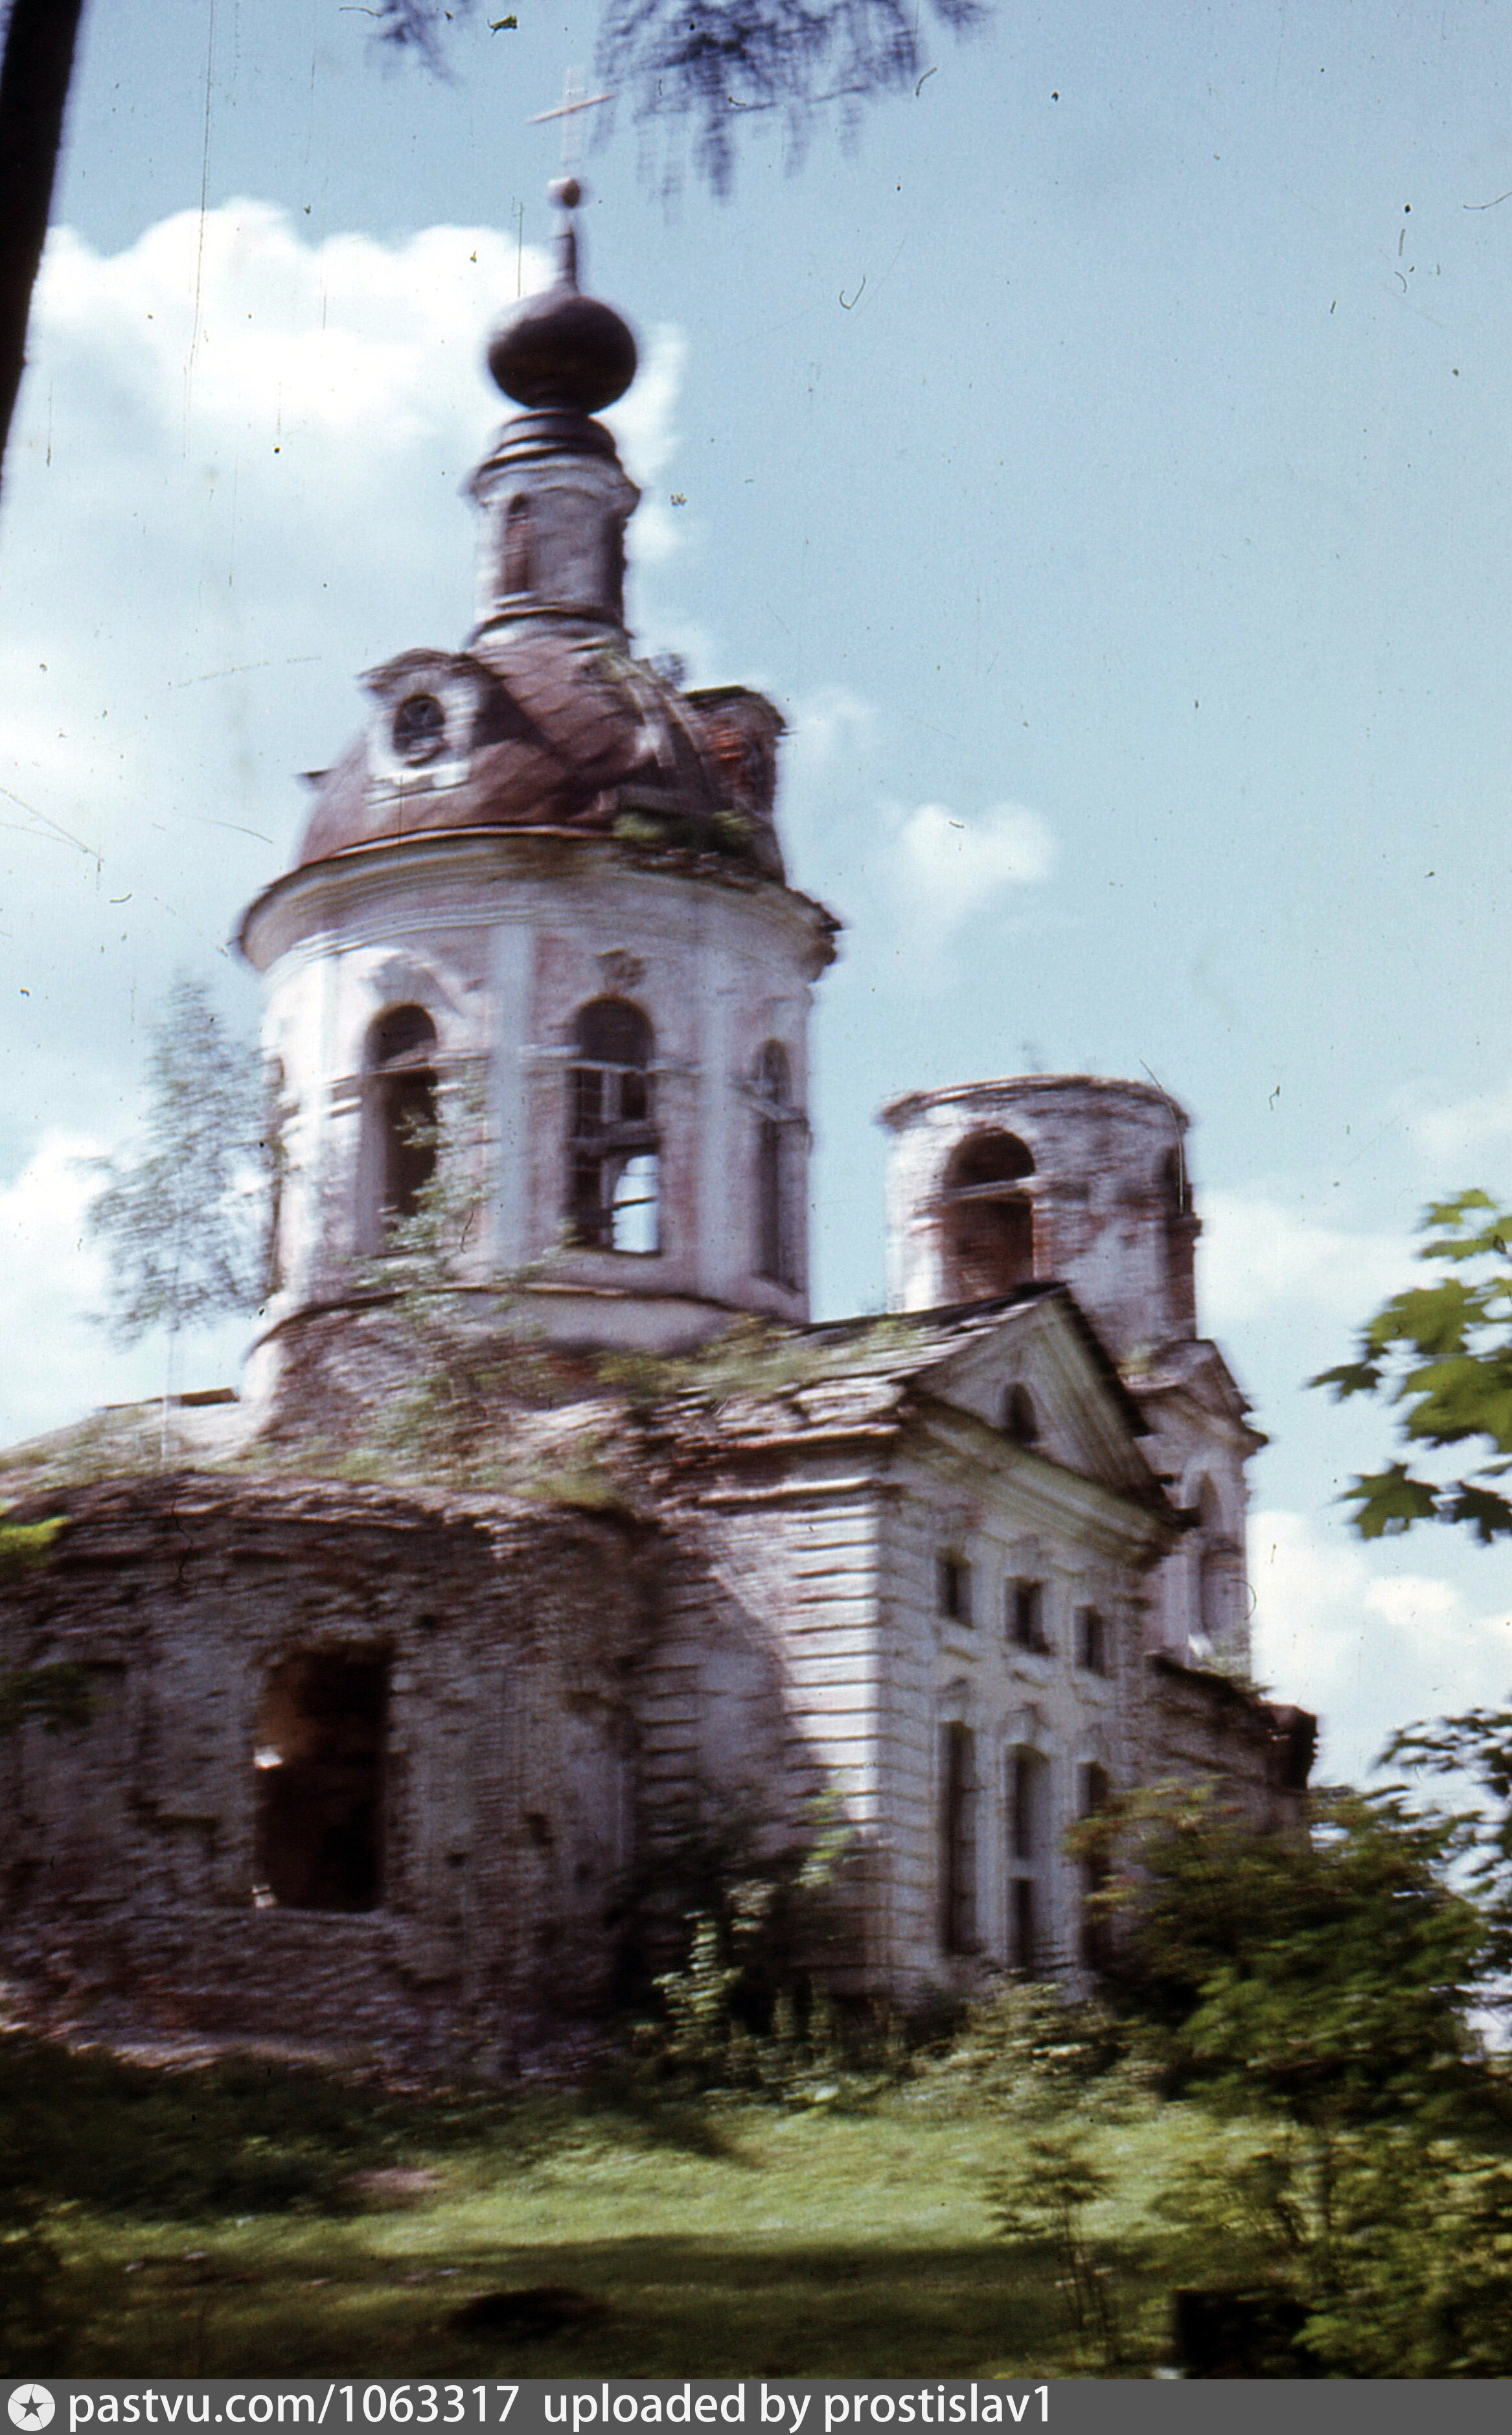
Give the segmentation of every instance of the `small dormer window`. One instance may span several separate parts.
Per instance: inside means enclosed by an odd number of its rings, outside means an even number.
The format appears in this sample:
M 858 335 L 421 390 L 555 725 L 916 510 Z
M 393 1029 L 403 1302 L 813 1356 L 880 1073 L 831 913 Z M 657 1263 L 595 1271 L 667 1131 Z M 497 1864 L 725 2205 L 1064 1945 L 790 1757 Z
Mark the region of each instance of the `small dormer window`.
M 394 714 L 392 725 L 393 745 L 398 755 L 413 766 L 422 766 L 436 759 L 444 748 L 446 722 L 443 705 L 433 693 L 412 693 L 400 702 Z
M 1039 1443 L 1040 1426 L 1034 1400 L 1028 1389 L 1020 1382 L 1008 1387 L 1005 1397 L 1003 1411 L 1003 1427 L 1005 1435 L 1014 1443 L 1031 1449 Z

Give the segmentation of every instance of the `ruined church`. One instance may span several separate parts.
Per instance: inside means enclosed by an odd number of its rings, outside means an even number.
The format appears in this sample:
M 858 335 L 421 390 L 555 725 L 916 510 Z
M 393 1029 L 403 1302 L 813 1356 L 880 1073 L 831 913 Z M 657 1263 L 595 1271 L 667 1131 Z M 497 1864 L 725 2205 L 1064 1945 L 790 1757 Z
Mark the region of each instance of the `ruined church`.
M 476 623 L 464 649 L 413 648 L 367 675 L 363 732 L 314 788 L 297 855 L 243 916 L 237 942 L 265 986 L 265 1043 L 281 1103 L 273 1297 L 261 1315 L 241 1400 L 184 1399 L 178 1468 L 101 1470 L 16 1510 L 63 1522 L 47 1560 L 0 1590 L 0 1663 L 86 1669 L 87 1720 L 0 1743 L 7 1822 L 0 1971 L 30 2017 L 121 2031 L 292 2039 L 495 2067 L 610 2000 L 627 1880 L 676 1838 L 737 1824 L 756 1847 L 800 1837 L 818 1801 L 850 1830 L 824 1965 L 838 1994 L 912 2003 L 1014 1970 L 1076 1977 L 1097 1961 L 1098 1923 L 1064 1829 L 1123 1790 L 1179 1773 L 1214 1779 L 1259 1822 L 1294 1816 L 1312 1753 L 1312 1719 L 1266 1701 L 1248 1680 L 1245 1465 L 1261 1442 L 1220 1351 L 1198 1333 L 1186 1114 L 1152 1083 L 1040 1073 L 906 1095 L 887 1105 L 889 1318 L 815 1325 L 808 1315 L 810 1012 L 840 924 L 788 877 L 776 813 L 781 712 L 752 690 L 686 687 L 677 665 L 637 660 L 624 620 L 625 532 L 638 498 L 601 415 L 635 377 L 632 331 L 578 285 L 574 184 L 561 181 L 557 279 L 500 324 L 488 361 L 513 411 L 472 479 L 480 525 Z M 459 1480 L 347 1460 L 377 1416 L 405 1409 L 399 1262 L 451 1159 L 468 1166 L 468 1212 L 445 1272 L 450 1325 L 522 1381 L 516 1432 L 536 1466 Z M 614 1494 L 589 1494 L 573 1453 L 590 1449 Z

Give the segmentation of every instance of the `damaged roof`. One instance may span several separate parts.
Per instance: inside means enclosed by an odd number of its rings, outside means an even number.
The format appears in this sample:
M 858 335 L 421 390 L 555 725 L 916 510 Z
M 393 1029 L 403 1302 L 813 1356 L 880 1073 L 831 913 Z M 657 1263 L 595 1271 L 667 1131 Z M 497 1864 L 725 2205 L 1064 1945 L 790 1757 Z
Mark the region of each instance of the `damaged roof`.
M 780 882 L 785 876 L 773 815 L 781 714 L 761 695 L 739 686 L 683 692 L 662 668 L 633 659 L 602 637 L 536 623 L 486 638 L 471 652 L 407 651 L 366 677 L 376 706 L 369 726 L 332 770 L 311 774 L 316 797 L 295 859 L 301 868 L 373 842 L 477 828 L 537 827 L 627 835 L 638 843 L 683 846 L 725 855 Z M 402 721 L 417 702 L 424 705 L 430 721 L 406 751 Z

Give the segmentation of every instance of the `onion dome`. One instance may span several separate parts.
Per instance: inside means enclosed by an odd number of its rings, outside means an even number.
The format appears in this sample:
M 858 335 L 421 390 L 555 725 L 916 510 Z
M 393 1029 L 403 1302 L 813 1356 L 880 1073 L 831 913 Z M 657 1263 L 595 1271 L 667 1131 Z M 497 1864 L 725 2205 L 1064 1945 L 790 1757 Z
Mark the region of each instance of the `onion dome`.
M 592 414 L 622 395 L 636 371 L 636 341 L 618 313 L 577 289 L 576 180 L 561 178 L 551 190 L 563 214 L 556 285 L 514 310 L 494 334 L 489 355 L 495 380 L 524 408 L 504 424 L 468 487 L 482 512 L 476 624 L 464 650 L 411 649 L 367 673 L 368 727 L 336 767 L 311 776 L 315 798 L 296 859 L 301 868 L 388 844 L 484 830 L 612 839 L 636 855 L 671 855 L 682 866 L 735 880 L 785 878 L 774 814 L 781 713 L 760 695 L 739 686 L 686 690 L 680 663 L 634 659 L 623 613 L 624 530 L 640 494 L 620 465 L 611 434 Z
M 612 307 L 580 292 L 577 282 L 577 233 L 571 216 L 582 198 L 582 188 L 575 178 L 554 181 L 551 193 L 565 214 L 558 238 L 558 276 L 552 287 L 524 301 L 501 322 L 490 339 L 487 357 L 493 379 L 504 393 L 532 411 L 575 411 L 591 417 L 617 401 L 630 386 L 637 369 L 637 347 L 629 327 Z

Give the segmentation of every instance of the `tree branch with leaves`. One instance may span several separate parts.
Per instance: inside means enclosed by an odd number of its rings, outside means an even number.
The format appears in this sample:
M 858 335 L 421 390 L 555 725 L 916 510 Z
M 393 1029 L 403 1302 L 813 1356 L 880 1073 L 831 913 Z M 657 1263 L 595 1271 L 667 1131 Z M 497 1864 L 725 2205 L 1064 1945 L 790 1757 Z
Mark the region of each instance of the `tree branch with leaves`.
M 1407 1459 L 1356 1477 L 1345 1493 L 1357 1530 L 1367 1539 L 1401 1533 L 1426 1519 L 1468 1526 L 1485 1545 L 1512 1534 L 1512 1499 L 1499 1484 L 1512 1473 L 1512 1213 L 1477 1187 L 1429 1207 L 1418 1258 L 1444 1264 L 1436 1279 L 1391 1296 L 1364 1325 L 1355 1360 L 1326 1370 L 1308 1383 L 1331 1390 L 1336 1402 L 1368 1394 L 1392 1407 Z M 1467 1446 L 1476 1454 L 1469 1465 L 1425 1468 L 1425 1457 Z
M 801 159 L 815 116 L 822 108 L 838 103 L 845 132 L 853 132 L 865 104 L 916 88 L 929 62 L 915 0 L 837 0 L 837 5 L 805 5 L 805 0 L 718 0 L 718 5 L 688 6 L 685 0 L 609 0 L 601 23 L 594 71 L 602 81 L 626 96 L 642 133 L 662 135 L 662 187 L 675 188 L 679 179 L 681 135 L 687 131 L 695 170 L 714 195 L 726 199 L 733 188 L 738 132 L 750 114 L 781 113 L 791 163 Z M 988 13 L 984 0 L 930 0 L 936 19 L 957 36 L 978 27 Z

